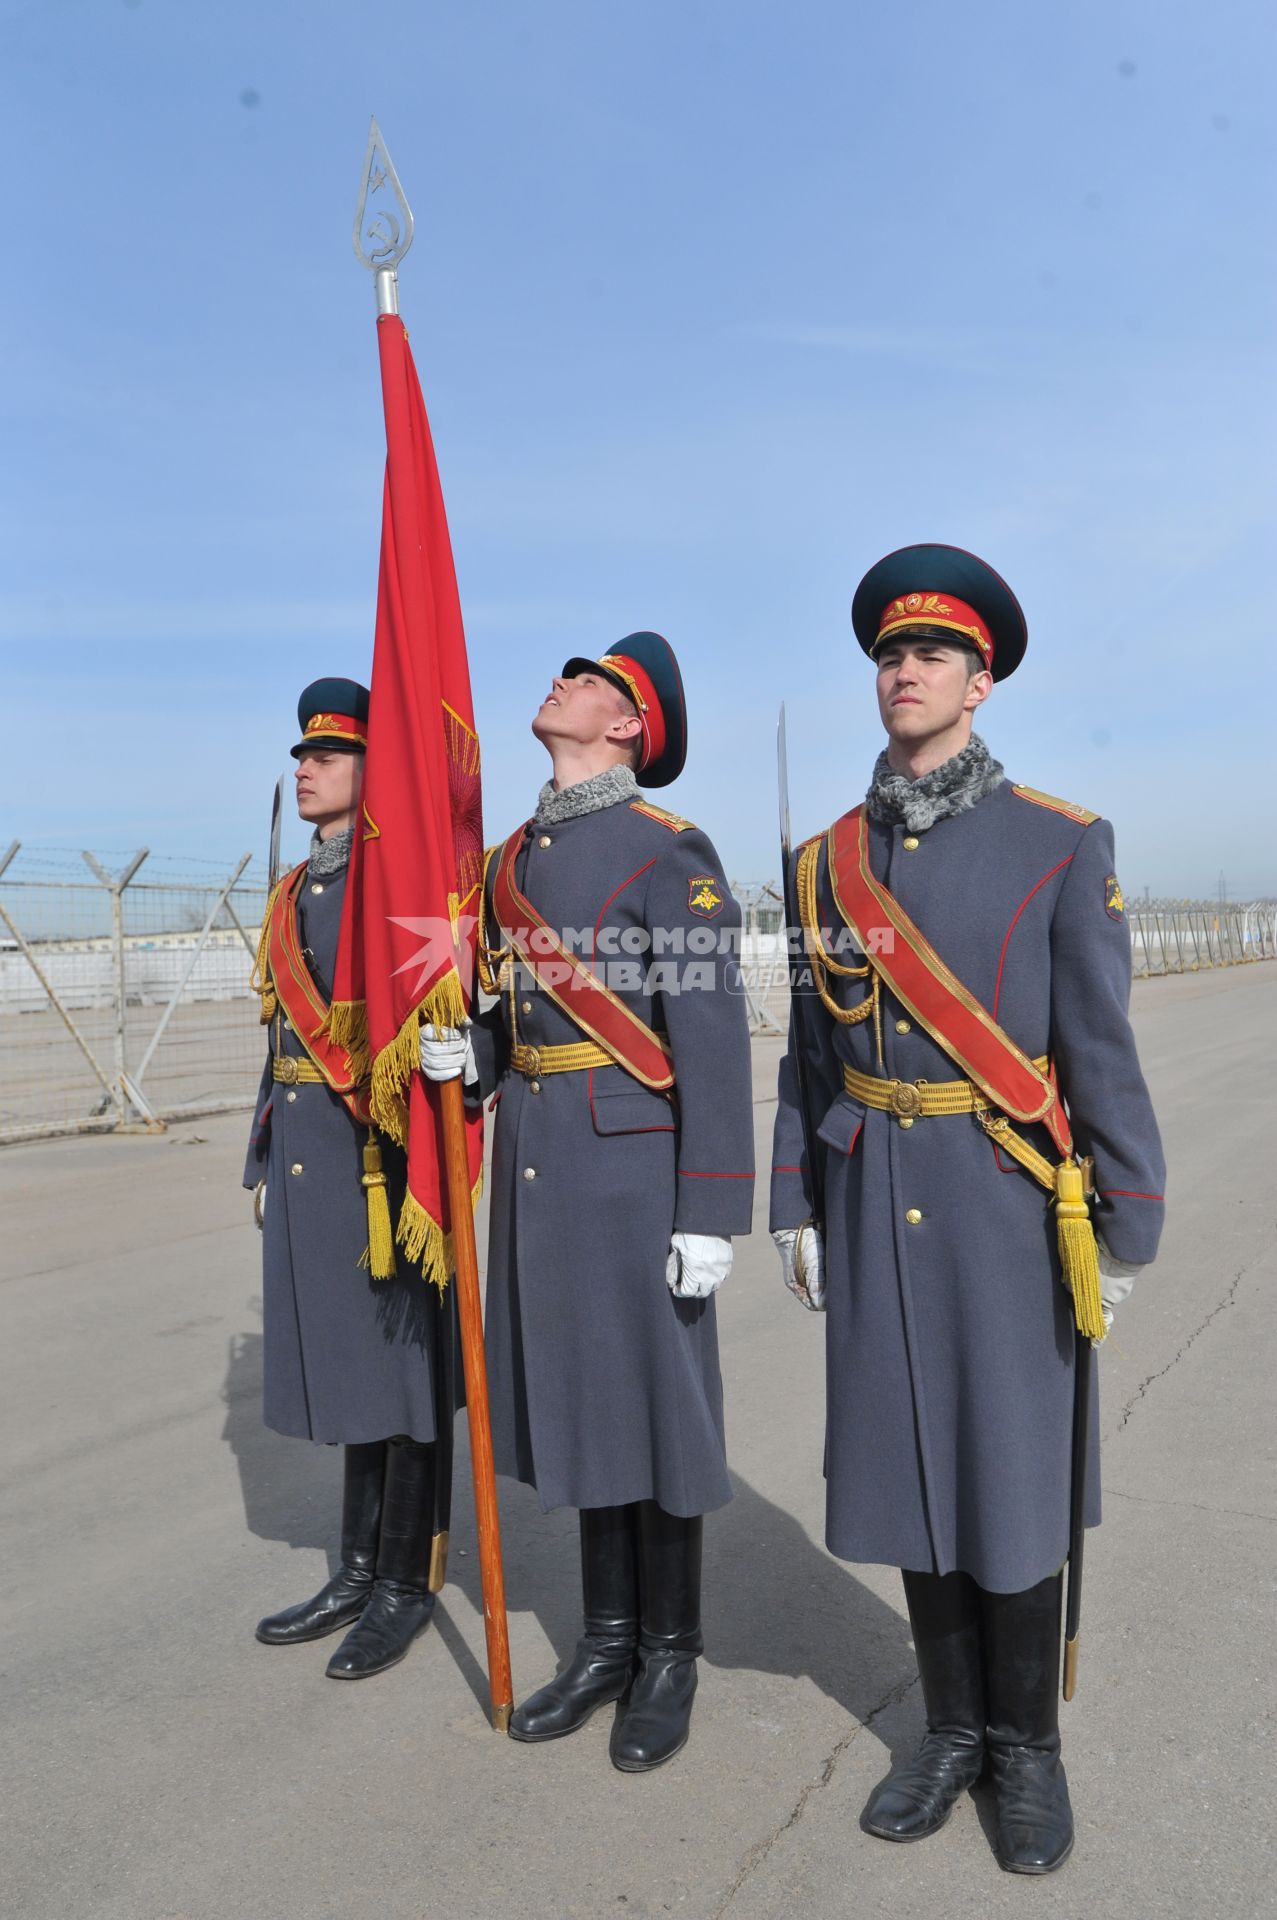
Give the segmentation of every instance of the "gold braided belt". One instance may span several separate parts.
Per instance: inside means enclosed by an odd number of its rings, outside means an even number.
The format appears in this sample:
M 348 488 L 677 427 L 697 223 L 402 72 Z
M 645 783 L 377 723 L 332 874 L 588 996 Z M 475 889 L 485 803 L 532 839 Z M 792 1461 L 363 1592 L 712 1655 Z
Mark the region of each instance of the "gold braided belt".
M 272 1078 L 275 1082 L 289 1085 L 298 1084 L 325 1084 L 325 1076 L 308 1058 L 275 1055 L 272 1062 Z
M 975 1085 L 964 1079 L 943 1082 L 887 1080 L 864 1074 L 844 1064 L 843 1079 L 846 1092 L 867 1108 L 891 1113 L 902 1119 L 987 1112 L 992 1105 Z M 1032 1063 L 1039 1071 L 1046 1072 L 1050 1060 L 1043 1056 Z
M 866 1108 L 895 1114 L 903 1128 L 911 1127 L 916 1118 L 970 1113 L 977 1115 L 987 1134 L 1049 1191 L 1059 1196 L 1061 1173 L 1080 1172 L 1082 1197 L 1094 1194 L 1094 1163 L 1092 1155 L 1057 1168 L 1012 1128 L 1008 1120 L 971 1081 L 959 1080 L 941 1082 L 886 1080 L 863 1074 L 843 1064 L 844 1090 Z M 1047 1072 L 1050 1058 L 1044 1055 L 1033 1062 L 1038 1071 Z
M 573 1072 L 615 1064 L 614 1057 L 604 1048 L 589 1040 L 575 1043 L 537 1047 L 517 1041 L 511 1048 L 510 1065 L 519 1073 L 530 1078 L 565 1072 Z

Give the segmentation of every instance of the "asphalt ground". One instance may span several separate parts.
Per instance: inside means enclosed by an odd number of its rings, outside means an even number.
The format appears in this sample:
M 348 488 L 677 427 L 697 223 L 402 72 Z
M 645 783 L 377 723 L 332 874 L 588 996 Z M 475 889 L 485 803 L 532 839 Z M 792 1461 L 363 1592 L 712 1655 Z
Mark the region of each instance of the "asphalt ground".
M 1272 1863 L 1273 1282 L 1277 1275 L 1277 965 L 1139 983 L 1134 1016 L 1172 1167 L 1166 1251 L 1122 1311 L 1101 1360 L 1105 1525 L 1089 1539 L 1080 1693 L 1062 1714 L 1078 1832 L 1074 1858 L 1049 1881 L 1005 1876 L 994 1861 L 984 1789 L 930 1842 L 896 1848 L 858 1830 L 867 1793 L 920 1732 L 921 1708 L 897 1573 L 835 1562 L 822 1548 L 823 1326 L 783 1292 L 760 1209 L 719 1305 L 735 1501 L 706 1525 L 705 1656 L 690 1746 L 657 1774 L 623 1777 L 607 1763 L 608 1712 L 572 1739 L 528 1749 L 490 1731 L 464 1421 L 460 1422 L 451 1573 L 434 1622 L 400 1668 L 356 1686 L 324 1678 L 331 1643 L 267 1650 L 252 1638 L 256 1618 L 315 1590 L 334 1560 L 340 1466 L 338 1452 L 276 1437 L 261 1427 L 258 1244 L 240 1182 L 244 1117 L 187 1122 L 162 1137 L 89 1137 L 15 1146 L 0 1153 L 0 1372 L 3 1577 L 0 1912 L 26 1920 L 308 1920 L 661 1915 L 776 1920 L 781 1916 L 1248 1915 L 1275 1911 Z M 575 1641 L 578 1610 L 575 1515 L 542 1515 L 528 1490 L 500 1484 L 516 1695 L 543 1682 Z M 755 1048 L 759 1165 L 768 1164 L 776 1043 Z

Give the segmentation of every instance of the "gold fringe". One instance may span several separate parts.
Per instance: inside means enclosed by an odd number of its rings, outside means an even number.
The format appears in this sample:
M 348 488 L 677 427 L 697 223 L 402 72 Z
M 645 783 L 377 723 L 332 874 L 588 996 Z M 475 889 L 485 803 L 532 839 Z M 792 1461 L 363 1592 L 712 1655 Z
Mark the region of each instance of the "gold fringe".
M 453 1235 L 444 1233 L 440 1225 L 411 1193 L 406 1190 L 395 1237 L 411 1263 L 420 1264 L 424 1278 L 434 1283 L 442 1297 L 454 1268 Z M 482 1191 L 482 1170 L 472 1188 L 471 1209 L 476 1207 Z
M 387 1279 L 395 1276 L 396 1264 L 385 1174 L 383 1170 L 380 1149 L 374 1132 L 370 1129 L 368 1140 L 363 1149 L 363 1165 L 362 1184 L 366 1193 L 369 1231 L 368 1254 L 369 1269 L 374 1280 Z
M 430 990 L 405 1019 L 396 1037 L 378 1052 L 371 1068 L 370 1110 L 377 1125 L 401 1145 L 406 1145 L 407 1117 L 406 1089 L 420 1066 L 419 1027 L 424 1023 L 458 1028 L 467 1017 L 466 1003 L 456 969 L 450 969 Z
M 350 1057 L 352 1075 L 357 1082 L 366 1081 L 369 1075 L 371 1062 L 366 1005 L 364 1001 L 332 1002 L 320 1029 L 334 1044 L 345 1049 Z
M 1073 1297 L 1076 1322 L 1079 1332 L 1097 1343 L 1103 1340 L 1106 1332 L 1100 1293 L 1100 1279 L 1096 1241 L 1085 1196 L 1082 1169 L 1072 1161 L 1065 1161 L 1055 1171 L 1057 1238 L 1062 1271 Z

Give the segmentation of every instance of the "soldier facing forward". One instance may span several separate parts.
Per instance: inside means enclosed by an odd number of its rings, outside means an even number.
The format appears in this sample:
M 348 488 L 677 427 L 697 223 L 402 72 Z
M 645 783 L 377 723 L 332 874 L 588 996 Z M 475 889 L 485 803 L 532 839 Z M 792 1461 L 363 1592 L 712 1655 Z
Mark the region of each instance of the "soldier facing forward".
M 1108 823 L 1081 808 L 1011 783 L 971 728 L 975 711 L 1020 660 L 1027 640 L 1022 611 L 1003 581 L 973 556 L 945 546 L 915 546 L 886 557 L 862 581 L 852 611 L 857 639 L 876 664 L 879 711 L 888 736 L 865 802 L 797 853 L 794 879 L 820 999 L 804 1001 L 780 1075 L 770 1219 L 789 1285 L 808 1306 L 827 1308 L 827 1545 L 841 1558 L 901 1567 L 928 1719 L 923 1746 L 873 1793 L 862 1820 L 869 1833 L 904 1842 L 935 1832 L 988 1764 L 996 1792 L 998 1858 L 1011 1871 L 1046 1873 L 1066 1858 L 1074 1837 L 1056 1713 L 1062 1569 L 1068 1545 L 1075 1336 L 1047 1192 L 1076 1154 L 1093 1158 L 1104 1321 L 1157 1249 L 1163 1211 L 1162 1149 L 1128 1021 L 1130 950 Z M 815 1229 L 794 1058 L 803 1035 L 825 1181 L 826 1246 Z M 1094 1264 L 1061 1239 L 1077 1281 L 1079 1327 L 1102 1335 L 1100 1296 L 1082 1319 L 1083 1278 L 1096 1294 Z M 1099 1520 L 1097 1427 L 1092 1423 L 1086 1523 Z
M 393 1218 L 397 1218 L 407 1177 L 403 1153 L 383 1137 L 377 1147 L 369 1125 L 367 1085 L 352 1076 L 350 1058 L 321 1031 L 331 992 L 351 840 L 359 803 L 367 735 L 368 691 L 351 680 L 326 678 L 305 689 L 297 712 L 304 737 L 295 747 L 298 812 L 315 828 L 309 858 L 283 878 L 269 903 L 258 965 L 269 1048 L 243 1180 L 258 1189 L 263 1230 L 264 1418 L 276 1432 L 345 1447 L 340 1568 L 312 1599 L 260 1621 L 256 1637 L 270 1645 L 288 1645 L 351 1629 L 326 1667 L 331 1678 L 362 1678 L 398 1662 L 431 1619 L 446 1546 L 453 1412 L 454 1288 L 444 1301 L 397 1250 L 394 1277 L 374 1280 L 367 1270 L 369 1237 L 364 1177 L 380 1152 Z
M 686 753 L 682 684 L 672 652 L 659 635 L 633 634 L 602 660 L 570 659 L 532 722 L 554 765 L 532 819 L 488 855 L 480 943 L 481 979 L 500 999 L 475 1036 L 493 1050 L 483 1078 L 499 1073 L 487 1283 L 486 1339 L 497 1469 L 536 1487 L 543 1508 L 579 1508 L 585 1632 L 567 1669 L 514 1711 L 510 1735 L 534 1743 L 575 1732 L 600 1705 L 623 1700 L 610 1741 L 614 1765 L 637 1773 L 665 1762 L 686 1742 L 702 1642 L 700 1614 L 702 1515 L 729 1500 L 714 1294 L 731 1267 L 731 1236 L 750 1230 L 753 1173 L 750 1050 L 734 945 L 740 917 L 709 839 L 686 821 L 647 803 L 639 791 L 676 778 Z M 456 1043 L 423 1039 L 423 1068 L 441 1078 L 461 1063 Z

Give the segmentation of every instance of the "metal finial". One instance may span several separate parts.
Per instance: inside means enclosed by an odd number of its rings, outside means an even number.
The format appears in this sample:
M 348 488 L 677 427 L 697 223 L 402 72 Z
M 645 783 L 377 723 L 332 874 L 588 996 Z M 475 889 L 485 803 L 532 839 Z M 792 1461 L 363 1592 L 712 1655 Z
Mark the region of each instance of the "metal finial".
M 371 121 L 360 199 L 354 223 L 353 242 L 357 258 L 375 275 L 379 313 L 398 313 L 396 268 L 412 243 L 414 226 L 412 213 L 374 115 Z

